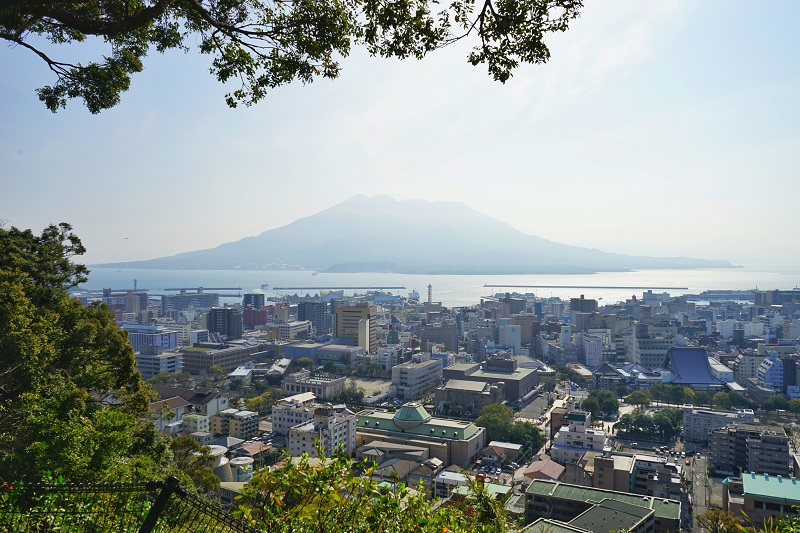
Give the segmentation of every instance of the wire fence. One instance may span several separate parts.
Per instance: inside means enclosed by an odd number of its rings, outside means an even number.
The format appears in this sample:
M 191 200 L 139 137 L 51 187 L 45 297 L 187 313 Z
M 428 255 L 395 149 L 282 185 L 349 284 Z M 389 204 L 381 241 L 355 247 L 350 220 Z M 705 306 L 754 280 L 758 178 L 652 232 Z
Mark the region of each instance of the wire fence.
M 237 533 L 259 533 L 256 529 L 235 518 L 213 503 L 189 493 L 180 486 L 176 478 L 169 478 L 164 482 L 81 484 L 37 484 L 3 485 L 0 494 L 0 532 L 29 533 Z

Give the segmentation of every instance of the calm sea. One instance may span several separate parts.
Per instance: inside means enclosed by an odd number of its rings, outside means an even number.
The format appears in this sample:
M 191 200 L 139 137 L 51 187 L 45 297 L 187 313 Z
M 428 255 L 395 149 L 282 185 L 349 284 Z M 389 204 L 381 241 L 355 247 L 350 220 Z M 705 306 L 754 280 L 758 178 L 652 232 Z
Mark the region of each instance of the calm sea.
M 677 295 L 700 292 L 704 290 L 739 289 L 785 290 L 800 286 L 800 270 L 784 268 L 782 272 L 748 268 L 691 270 L 648 270 L 620 273 L 600 273 L 588 275 L 430 275 L 379 273 L 313 273 L 309 271 L 182 270 L 128 269 L 92 267 L 89 281 L 81 288 L 97 290 L 108 287 L 116 290 L 133 289 L 135 279 L 139 290 L 146 289 L 152 294 L 163 294 L 167 288 L 214 288 L 241 287 L 242 292 L 263 292 L 267 294 L 315 294 L 320 288 L 355 287 L 405 287 L 386 291 L 405 296 L 411 290 L 418 290 L 422 299 L 427 299 L 427 286 L 432 285 L 432 299 L 451 307 L 478 304 L 481 297 L 506 292 L 533 293 L 540 297 L 578 297 L 582 295 L 609 303 L 625 300 L 633 295 L 640 297 L 645 288 Z M 298 287 L 289 291 L 274 291 L 274 287 Z M 525 288 L 521 285 L 553 286 L 553 288 Z M 356 291 L 346 289 L 345 294 L 351 294 Z M 484 287 L 485 283 L 500 287 Z M 270 287 L 261 290 L 262 284 Z

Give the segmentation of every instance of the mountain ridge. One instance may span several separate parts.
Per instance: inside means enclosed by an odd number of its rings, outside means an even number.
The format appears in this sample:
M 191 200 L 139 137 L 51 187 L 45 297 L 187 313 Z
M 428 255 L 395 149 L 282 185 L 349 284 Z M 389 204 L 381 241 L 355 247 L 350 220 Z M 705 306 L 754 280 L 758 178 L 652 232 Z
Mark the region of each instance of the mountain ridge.
M 283 226 L 208 249 L 186 252 L 150 260 L 107 263 L 103 267 L 190 269 L 303 269 L 334 272 L 377 272 L 461 274 L 571 274 L 658 268 L 733 268 L 730 262 L 681 257 L 630 256 L 559 243 L 525 233 L 508 224 L 458 202 L 431 202 L 423 200 L 396 200 L 388 196 L 371 197 L 357 195 L 343 202 Z

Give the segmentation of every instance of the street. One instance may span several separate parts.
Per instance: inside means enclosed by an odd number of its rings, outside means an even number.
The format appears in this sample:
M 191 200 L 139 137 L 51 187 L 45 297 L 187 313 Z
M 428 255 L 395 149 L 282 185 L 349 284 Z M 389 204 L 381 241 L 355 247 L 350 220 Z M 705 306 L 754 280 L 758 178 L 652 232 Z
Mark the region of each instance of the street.
M 708 502 L 710 496 L 707 472 L 707 459 L 704 454 L 701 458 L 693 458 L 690 465 L 686 466 L 685 479 L 690 480 L 692 490 L 691 492 L 693 504 L 692 508 L 693 514 L 693 531 L 701 531 L 697 522 L 697 517 L 705 513 L 709 509 Z

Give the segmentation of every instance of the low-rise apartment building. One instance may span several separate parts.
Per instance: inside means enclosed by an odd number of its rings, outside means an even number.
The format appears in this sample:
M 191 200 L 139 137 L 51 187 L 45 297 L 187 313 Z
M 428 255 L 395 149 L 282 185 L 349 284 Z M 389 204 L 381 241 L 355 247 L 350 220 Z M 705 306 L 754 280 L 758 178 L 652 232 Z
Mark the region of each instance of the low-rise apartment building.
M 775 476 L 779 475 L 788 476 L 790 471 L 789 439 L 781 426 L 767 426 L 751 423 L 734 423 L 711 431 L 709 435 L 709 460 L 714 469 L 721 472 L 736 473 L 740 471 L 749 472 L 766 473 Z
M 307 422 L 313 419 L 314 415 L 314 408 L 317 406 L 315 393 L 311 392 L 305 392 L 277 400 L 273 405 L 272 410 L 272 428 L 274 432 L 282 435 L 286 435 L 291 427 Z
M 731 411 L 716 410 L 704 408 L 700 408 L 690 405 L 683 405 L 683 438 L 693 442 L 708 442 L 709 438 L 710 432 L 715 429 L 724 427 L 731 423 L 754 422 L 754 412 L 750 409 Z
M 210 417 L 209 423 L 210 431 L 216 435 L 228 436 L 246 440 L 258 435 L 258 413 L 251 411 L 242 411 L 232 408 L 221 411 Z
M 583 454 L 590 451 L 601 452 L 608 444 L 608 437 L 605 431 L 592 429 L 591 424 L 591 413 L 584 411 L 572 411 L 566 415 L 565 419 L 569 425 L 560 428 L 554 437 L 550 455 L 555 460 L 563 464 L 578 461 Z
M 314 407 L 313 414 L 313 419 L 290 428 L 288 432 L 287 446 L 291 455 L 297 457 L 306 453 L 315 458 L 318 454 L 317 445 L 327 456 L 340 451 L 352 455 L 356 448 L 356 415 L 343 407 L 338 409 L 330 405 Z

